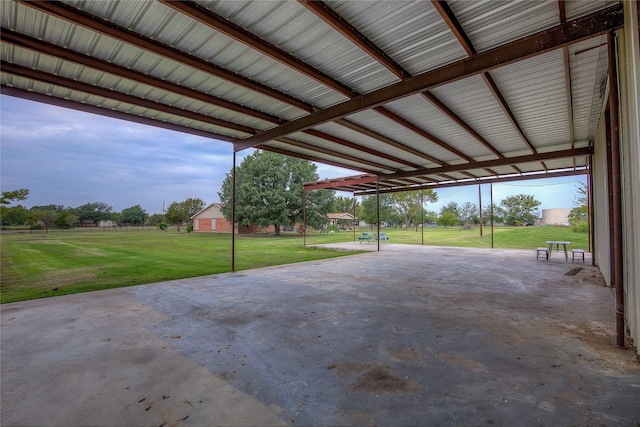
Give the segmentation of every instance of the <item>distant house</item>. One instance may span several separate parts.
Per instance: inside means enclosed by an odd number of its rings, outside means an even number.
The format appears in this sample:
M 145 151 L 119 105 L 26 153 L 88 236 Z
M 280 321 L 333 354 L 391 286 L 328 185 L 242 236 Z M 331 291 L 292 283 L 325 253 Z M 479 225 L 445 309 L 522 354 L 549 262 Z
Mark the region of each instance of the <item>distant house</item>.
M 351 228 L 356 219 L 352 214 L 346 213 L 328 213 L 327 216 L 329 220 L 329 225 L 333 225 L 339 228 L 343 229 L 347 228 Z
M 232 232 L 233 228 L 229 222 L 227 221 L 222 213 L 222 205 L 219 203 L 211 203 L 191 217 L 194 232 L 207 232 L 230 233 Z M 257 225 L 251 225 L 253 226 L 239 228 L 241 234 L 255 233 L 274 232 L 274 228 L 273 225 L 266 227 L 260 227 Z

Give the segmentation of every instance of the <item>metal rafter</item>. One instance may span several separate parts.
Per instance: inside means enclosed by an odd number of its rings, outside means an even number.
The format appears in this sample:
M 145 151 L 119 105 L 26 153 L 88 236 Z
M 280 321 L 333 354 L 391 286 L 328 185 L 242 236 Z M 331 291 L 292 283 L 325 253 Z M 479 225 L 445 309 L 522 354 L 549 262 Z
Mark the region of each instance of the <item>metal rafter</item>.
M 541 153 L 522 156 L 508 157 L 510 158 L 480 161 L 476 161 L 469 164 L 448 165 L 436 168 L 426 168 L 414 171 L 404 171 L 382 176 L 385 180 L 391 179 L 411 177 L 423 175 L 430 175 L 443 173 L 456 172 L 472 169 L 477 169 L 511 165 L 522 163 L 537 162 L 551 159 L 575 157 L 576 156 L 587 156 L 593 154 L 593 147 L 587 147 Z
M 202 23 L 213 29 L 226 35 L 238 41 L 307 76 L 325 85 L 350 98 L 358 94 L 347 86 L 279 48 L 253 34 L 215 13 L 197 4 L 190 1 L 176 1 L 160 0 L 161 3 Z
M 111 74 L 176 93 L 233 111 L 274 123 L 278 124 L 286 122 L 282 118 L 257 110 L 211 95 L 162 79 L 124 67 L 62 47 L 18 33 L 2 26 L 2 42 L 47 55 L 58 58 L 100 71 Z
M 402 80 L 412 75 L 400 65 L 390 58 L 380 49 L 364 35 L 347 22 L 322 1 L 299 1 L 326 23 L 338 31 L 350 41 L 358 46 L 370 56 Z M 460 156 L 461 152 L 450 145 L 421 128 L 387 109 L 386 107 L 381 106 L 373 109 L 385 117 L 435 143 L 443 148 Z M 495 151 L 489 144 L 482 141 L 484 145 L 489 145 L 490 150 Z M 438 159 L 435 163 L 444 163 Z M 471 127 L 465 123 L 466 129 Z M 434 94 L 430 96 L 437 99 Z M 441 101 L 440 104 L 444 105 Z
M 362 111 L 414 94 L 426 91 L 444 84 L 482 73 L 501 66 L 526 58 L 532 57 L 598 35 L 622 25 L 623 17 L 621 5 L 616 5 L 559 25 L 453 63 L 385 87 L 322 110 L 314 112 L 309 115 L 237 142 L 233 150 L 238 151 L 259 145 L 275 138 L 299 131 Z
M 410 78 L 410 74 L 354 27 L 345 20 L 322 1 L 298 0 L 299 2 L 333 28 L 372 57 L 400 79 Z
M 374 169 L 369 169 L 361 167 L 356 168 L 362 172 L 373 173 L 379 173 L 380 170 L 385 170 L 393 172 L 393 169 L 388 166 L 369 160 L 360 159 L 346 154 L 337 152 L 328 148 L 321 147 L 294 139 L 290 137 L 282 137 L 277 139 L 277 141 L 296 147 L 304 149 L 334 157 L 337 157 L 358 164 L 367 166 Z M 349 169 L 354 169 L 354 165 L 341 164 L 341 167 Z M 319 157 L 317 161 L 323 162 Z
M 573 104 L 572 95 L 571 74 L 568 47 L 563 47 L 563 64 L 564 70 L 567 105 L 568 106 L 567 111 L 569 123 L 569 131 L 571 145 L 572 149 L 575 145 L 575 141 L 573 123 L 574 123 L 573 116 Z M 560 23 L 566 22 L 566 15 L 565 0 L 559 0 L 558 5 L 559 19 Z M 574 158 L 574 167 L 576 167 L 575 160 Z
M 383 142 L 389 145 L 439 165 L 444 165 L 445 163 L 440 160 L 428 155 L 428 154 L 405 145 L 385 136 L 366 128 L 346 119 L 336 119 L 334 122 L 350 129 L 356 131 L 365 135 Z
M 586 175 L 590 171 L 586 168 L 584 169 L 573 169 L 566 171 L 545 172 L 511 176 L 498 176 L 490 178 L 480 178 L 473 180 L 457 180 L 454 182 L 448 182 L 442 183 L 436 182 L 413 186 L 409 188 L 404 187 L 390 188 L 380 191 L 380 193 L 391 193 L 415 190 L 437 189 L 482 184 L 519 181 L 526 179 L 553 178 L 581 175 Z M 374 190 L 356 191 L 356 196 L 363 196 L 375 194 Z M 351 189 L 346 188 L 345 190 L 351 191 Z
M 149 109 L 206 123 L 245 133 L 253 134 L 258 131 L 253 128 L 213 117 L 150 100 L 89 84 L 63 77 L 28 68 L 22 66 L 1 61 L 0 66 L 3 72 L 23 77 L 28 79 L 35 80 L 79 91 L 100 97 L 119 101 Z
M 357 144 L 351 142 L 315 129 L 310 129 L 303 131 L 303 133 L 327 140 L 340 145 L 361 151 L 387 160 L 405 165 L 418 170 L 420 166 L 413 163 L 367 147 Z
M 449 28 L 470 57 L 476 55 L 477 51 L 446 1 L 447 0 L 432 0 L 432 3 L 447 24 Z M 536 153 L 535 149 L 526 137 L 506 101 L 488 72 L 481 73 L 485 82 L 522 139 L 532 152 Z
M 209 131 L 194 128 L 155 119 L 148 117 L 138 116 L 102 107 L 87 104 L 62 98 L 58 98 L 38 93 L 24 89 L 1 85 L 2 94 L 41 103 L 88 113 L 100 115 L 126 121 L 193 135 L 220 141 L 233 142 L 234 139 L 228 136 Z
M 207 73 L 214 76 L 262 94 L 309 112 L 316 110 L 313 106 L 303 101 L 278 91 L 272 88 L 211 63 L 149 38 L 140 35 L 130 30 L 121 27 L 113 23 L 105 21 L 58 1 L 51 1 L 35 0 L 29 1 L 17 0 L 22 4 L 68 21 L 94 31 L 116 39 L 122 42 L 132 45 Z

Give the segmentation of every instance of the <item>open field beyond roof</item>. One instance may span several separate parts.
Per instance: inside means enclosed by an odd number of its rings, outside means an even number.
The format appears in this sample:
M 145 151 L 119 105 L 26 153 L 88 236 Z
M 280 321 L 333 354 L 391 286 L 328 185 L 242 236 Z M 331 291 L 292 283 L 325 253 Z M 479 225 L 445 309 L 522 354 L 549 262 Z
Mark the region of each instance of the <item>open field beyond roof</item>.
M 193 277 L 217 274 L 231 271 L 231 234 L 223 234 L 163 232 L 154 229 L 101 231 L 103 230 L 84 230 L 2 234 L 1 243 L 1 299 L 2 303 Z M 264 235 L 241 235 L 236 238 L 236 270 L 242 270 L 343 256 L 347 253 L 302 246 L 303 238 L 300 234 L 286 233 L 279 237 Z M 544 244 L 545 240 L 565 240 L 573 242 L 570 247 L 587 248 L 587 235 L 573 232 L 566 227 L 495 227 L 494 232 L 494 248 L 533 249 Z M 384 229 L 392 243 L 421 244 L 424 236 L 424 245 L 480 247 L 491 248 L 490 229 L 485 227 L 482 238 L 478 229 L 472 230 L 425 228 L 424 233 L 419 229 L 402 230 Z M 351 241 L 355 238 L 352 230 L 333 234 L 308 234 L 307 245 Z M 357 236 L 362 231 L 372 231 L 364 228 L 356 230 Z

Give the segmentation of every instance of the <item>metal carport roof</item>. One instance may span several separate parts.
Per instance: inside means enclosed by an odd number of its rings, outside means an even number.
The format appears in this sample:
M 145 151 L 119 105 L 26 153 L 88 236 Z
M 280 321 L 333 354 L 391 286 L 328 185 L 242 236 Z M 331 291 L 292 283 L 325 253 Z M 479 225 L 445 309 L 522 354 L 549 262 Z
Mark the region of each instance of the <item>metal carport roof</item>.
M 391 190 L 581 173 L 586 173 L 604 96 L 607 67 L 606 33 L 622 25 L 622 5 L 615 1 L 535 1 L 531 2 L 407 1 L 181 1 L 5 1 L 1 3 L 2 38 L 1 79 L 2 93 L 204 136 L 234 144 L 235 151 L 253 147 L 347 168 L 365 174 L 359 182 L 344 180 L 338 189 L 365 192 L 375 187 L 374 180 L 384 189 Z

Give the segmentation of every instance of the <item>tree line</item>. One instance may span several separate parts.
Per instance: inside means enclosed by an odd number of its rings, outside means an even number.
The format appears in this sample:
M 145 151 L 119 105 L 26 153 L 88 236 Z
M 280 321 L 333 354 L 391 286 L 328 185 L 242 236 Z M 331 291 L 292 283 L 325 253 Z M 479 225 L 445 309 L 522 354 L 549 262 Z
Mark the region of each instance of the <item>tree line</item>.
M 328 220 L 327 213 L 335 212 L 355 213 L 357 219 L 373 226 L 378 221 L 378 204 L 376 196 L 365 196 L 354 202 L 353 198 L 335 195 L 334 191 L 325 189 L 307 192 L 303 199 L 303 183 L 319 180 L 316 165 L 310 161 L 259 150 L 251 154 L 235 170 L 235 188 L 236 194 L 235 217 L 238 226 L 247 227 L 256 224 L 262 227 L 272 224 L 277 235 L 281 228 L 302 224 L 305 219 L 308 226 L 318 229 L 326 227 Z M 102 202 L 92 202 L 73 208 L 60 205 L 35 206 L 29 209 L 21 205 L 7 206 L 27 199 L 29 192 L 27 188 L 2 193 L 0 203 L 2 227 L 29 225 L 32 229 L 67 228 L 78 226 L 96 226 L 107 221 L 122 225 L 157 225 L 164 229 L 170 225 L 191 228 L 191 217 L 207 205 L 201 198 L 188 198 L 181 202 L 172 202 L 164 213 L 150 215 L 138 204 L 115 213 L 111 206 Z M 478 205 L 468 202 L 460 204 L 451 201 L 437 212 L 426 209 L 427 205 L 438 201 L 438 195 L 431 189 L 381 194 L 379 198 L 380 221 L 390 226 L 406 228 L 421 225 L 438 225 L 443 227 L 488 225 L 493 217 L 493 223 L 512 226 L 533 224 L 537 219 L 540 202 L 530 195 L 521 194 L 505 198 L 497 205 L 483 207 L 481 215 Z M 226 174 L 219 193 L 223 215 L 231 223 L 231 205 L 233 182 L 233 169 Z M 573 226 L 586 223 L 586 188 L 580 188 L 580 196 L 575 201 L 576 207 L 569 216 Z

